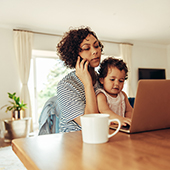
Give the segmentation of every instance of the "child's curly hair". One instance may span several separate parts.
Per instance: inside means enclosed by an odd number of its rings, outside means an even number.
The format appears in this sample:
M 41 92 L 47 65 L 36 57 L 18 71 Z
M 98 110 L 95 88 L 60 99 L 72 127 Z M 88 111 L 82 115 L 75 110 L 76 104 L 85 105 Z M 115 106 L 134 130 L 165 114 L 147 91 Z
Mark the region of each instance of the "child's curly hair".
M 98 41 L 102 52 L 103 50 L 103 46 L 101 42 L 98 39 L 95 33 L 88 27 L 83 27 L 75 29 L 70 29 L 69 32 L 66 32 L 63 37 L 61 41 L 57 44 L 57 53 L 61 60 L 65 62 L 64 63 L 67 67 L 71 68 L 75 68 L 78 56 L 79 56 L 79 52 L 81 52 L 80 44 L 81 44 L 86 37 L 90 34 L 93 35 Z
M 107 57 L 109 58 L 104 59 L 100 65 L 100 67 L 98 71 L 99 75 L 98 76 L 99 80 L 100 78 L 104 78 L 106 77 L 108 73 L 108 69 L 114 67 L 115 67 L 121 71 L 124 70 L 125 72 L 125 80 L 129 79 L 128 78 L 128 69 L 125 62 L 124 61 L 120 59 L 116 59 L 111 57 Z

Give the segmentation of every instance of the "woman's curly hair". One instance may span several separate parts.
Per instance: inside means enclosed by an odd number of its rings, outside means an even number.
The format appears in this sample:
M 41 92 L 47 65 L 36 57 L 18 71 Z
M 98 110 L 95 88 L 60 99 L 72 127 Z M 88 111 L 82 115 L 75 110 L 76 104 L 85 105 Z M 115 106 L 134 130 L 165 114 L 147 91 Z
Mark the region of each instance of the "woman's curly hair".
M 98 39 L 95 33 L 88 27 L 80 27 L 82 28 L 71 29 L 67 32 L 64 35 L 62 39 L 57 45 L 57 53 L 59 57 L 64 63 L 67 67 L 71 68 L 75 68 L 78 56 L 79 56 L 79 52 L 81 52 L 80 44 L 81 44 L 86 37 L 90 34 L 93 35 L 98 41 L 102 52 L 103 50 L 103 46 L 101 42 Z
M 107 76 L 109 68 L 115 67 L 121 71 L 124 70 L 125 72 L 125 80 L 128 79 L 128 69 L 125 62 L 124 61 L 120 59 L 116 59 L 111 57 L 107 57 L 109 58 L 104 59 L 100 65 L 100 67 L 98 71 L 99 75 L 98 76 L 99 80 L 101 78 L 105 78 Z

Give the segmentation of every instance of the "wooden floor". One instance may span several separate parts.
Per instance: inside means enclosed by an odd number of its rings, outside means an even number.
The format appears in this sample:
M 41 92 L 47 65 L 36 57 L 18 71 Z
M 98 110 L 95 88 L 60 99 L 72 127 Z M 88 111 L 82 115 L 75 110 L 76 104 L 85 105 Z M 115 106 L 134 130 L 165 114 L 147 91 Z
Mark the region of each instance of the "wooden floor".
M 8 142 L 10 141 L 6 142 L 8 141 L 5 142 L 4 140 L 5 139 L 0 136 L 0 149 L 2 147 L 11 146 L 12 142 L 13 141 Z M 38 130 L 37 128 L 36 130 L 33 130 L 35 131 L 31 133 L 30 132 L 29 137 L 37 136 L 39 131 Z
M 0 147 L 4 147 L 12 145 L 11 144 L 11 142 L 4 142 L 4 138 L 0 138 Z

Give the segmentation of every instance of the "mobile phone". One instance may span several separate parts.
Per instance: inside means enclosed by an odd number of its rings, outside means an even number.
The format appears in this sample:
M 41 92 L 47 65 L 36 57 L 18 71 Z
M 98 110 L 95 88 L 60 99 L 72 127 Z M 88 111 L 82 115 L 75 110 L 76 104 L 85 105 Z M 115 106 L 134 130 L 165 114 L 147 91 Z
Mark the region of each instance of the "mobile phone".
M 79 55 L 80 59 L 80 64 L 83 59 L 81 56 L 80 56 Z M 84 63 L 84 66 L 85 64 L 87 61 L 87 59 Z M 87 66 L 90 67 L 90 64 Z
M 80 59 L 80 62 L 84 59 L 80 56 L 79 55 Z

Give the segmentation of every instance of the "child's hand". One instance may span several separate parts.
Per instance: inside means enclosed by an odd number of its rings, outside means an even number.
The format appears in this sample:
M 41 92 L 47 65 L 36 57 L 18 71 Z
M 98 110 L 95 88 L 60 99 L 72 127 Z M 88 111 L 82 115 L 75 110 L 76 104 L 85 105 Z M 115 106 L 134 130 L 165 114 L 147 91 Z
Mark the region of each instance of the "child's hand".
M 120 119 L 122 126 L 132 125 L 131 124 L 131 119 L 129 118 L 123 117 L 121 121 Z
M 131 125 L 131 119 L 130 118 L 122 117 L 118 119 L 120 120 L 119 121 L 121 122 L 121 126 L 124 126 Z M 117 124 L 117 122 L 111 122 L 111 125 Z

